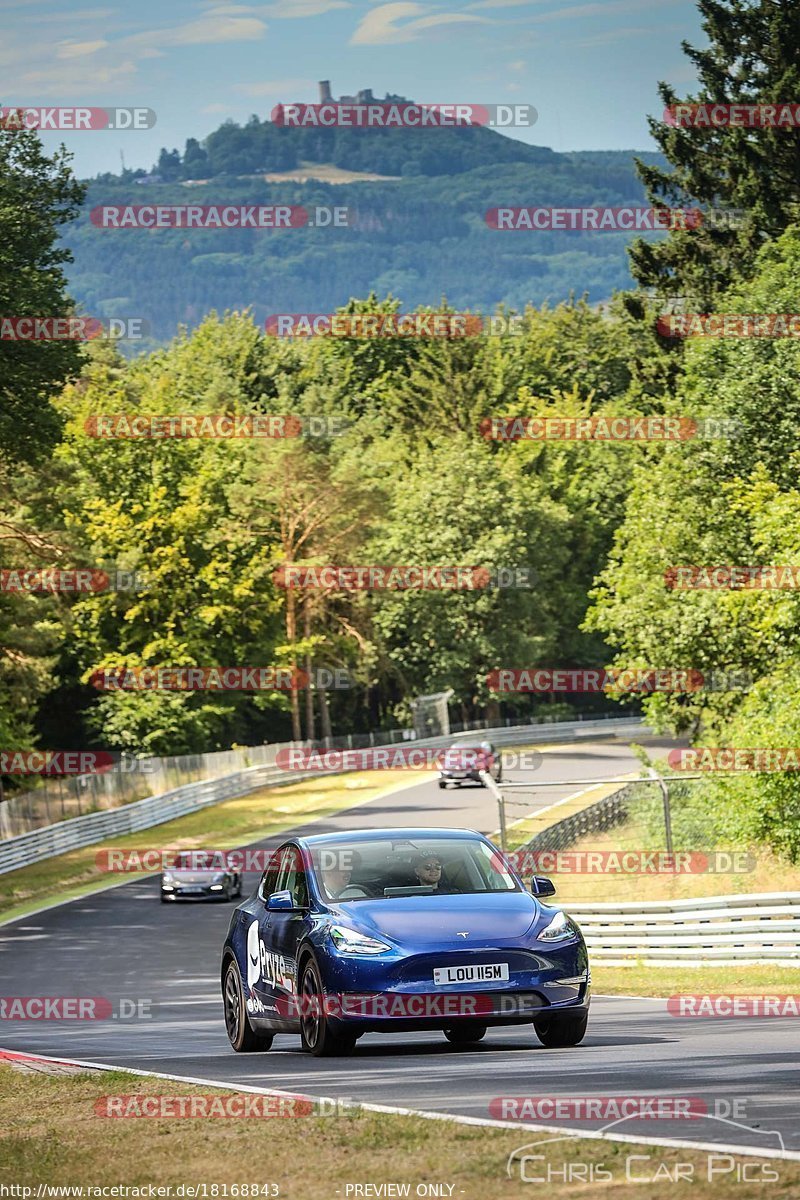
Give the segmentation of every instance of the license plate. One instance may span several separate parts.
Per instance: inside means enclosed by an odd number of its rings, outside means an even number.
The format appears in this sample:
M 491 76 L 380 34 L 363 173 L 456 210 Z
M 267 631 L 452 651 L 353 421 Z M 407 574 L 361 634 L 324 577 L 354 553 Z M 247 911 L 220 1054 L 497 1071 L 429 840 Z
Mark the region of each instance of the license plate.
M 195 887 L 189 886 L 181 889 L 182 892 L 186 894 L 200 894 L 205 890 L 201 887 Z
M 457 983 L 470 983 L 509 980 L 509 968 L 507 963 L 499 964 L 468 965 L 434 968 L 433 976 L 435 984 L 439 985 Z

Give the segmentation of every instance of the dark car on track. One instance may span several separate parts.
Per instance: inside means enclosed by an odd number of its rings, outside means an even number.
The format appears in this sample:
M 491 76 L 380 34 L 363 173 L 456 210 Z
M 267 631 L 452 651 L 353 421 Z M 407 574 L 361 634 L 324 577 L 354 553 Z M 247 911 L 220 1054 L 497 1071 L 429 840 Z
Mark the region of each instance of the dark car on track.
M 304 1049 L 317 1056 L 350 1052 L 360 1036 L 368 1032 L 441 1030 L 452 1044 L 465 1045 L 481 1040 L 489 1027 L 532 1024 L 541 1043 L 553 1047 L 576 1046 L 585 1034 L 590 996 L 590 976 L 586 947 L 579 928 L 563 911 L 542 901 L 556 891 L 549 880 L 535 876 L 528 891 L 500 852 L 481 833 L 456 829 L 394 829 L 320 835 L 289 840 L 275 853 L 254 894 L 234 911 L 222 952 L 221 981 L 226 1031 L 235 1051 L 269 1050 L 276 1033 L 299 1033 Z
M 478 743 L 455 743 L 444 753 L 439 770 L 438 788 L 445 788 L 450 785 L 459 787 L 466 782 L 475 782 L 482 786 L 481 772 L 487 773 L 498 784 L 502 779 L 502 767 L 501 756 L 489 740 Z
M 240 873 L 230 868 L 223 854 L 210 854 L 188 851 L 177 854 L 174 866 L 164 869 L 161 878 L 160 894 L 162 903 L 173 902 L 179 900 L 229 900 L 242 896 L 242 882 Z

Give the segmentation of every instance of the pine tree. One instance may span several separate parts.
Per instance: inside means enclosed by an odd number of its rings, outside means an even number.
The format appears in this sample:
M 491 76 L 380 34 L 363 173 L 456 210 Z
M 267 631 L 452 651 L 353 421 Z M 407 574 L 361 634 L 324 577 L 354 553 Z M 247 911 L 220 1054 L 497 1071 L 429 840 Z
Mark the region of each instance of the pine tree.
M 633 275 L 643 287 L 654 288 L 659 295 L 679 295 L 708 310 L 717 294 L 736 279 L 750 277 L 758 248 L 797 220 L 800 209 L 800 128 L 781 126 L 749 129 L 745 126 L 679 127 L 660 118 L 649 118 L 650 130 L 673 169 L 668 170 L 636 160 L 638 171 L 653 205 L 733 210 L 740 215 L 732 228 L 715 228 L 715 221 L 704 221 L 700 229 L 674 230 L 659 242 L 637 240 L 630 249 Z M 671 86 L 660 82 L 658 91 L 666 108 L 678 104 L 793 104 L 800 95 L 800 4 L 793 0 L 697 0 L 710 46 L 700 51 L 684 41 L 682 49 L 698 70 L 699 93 L 681 101 Z

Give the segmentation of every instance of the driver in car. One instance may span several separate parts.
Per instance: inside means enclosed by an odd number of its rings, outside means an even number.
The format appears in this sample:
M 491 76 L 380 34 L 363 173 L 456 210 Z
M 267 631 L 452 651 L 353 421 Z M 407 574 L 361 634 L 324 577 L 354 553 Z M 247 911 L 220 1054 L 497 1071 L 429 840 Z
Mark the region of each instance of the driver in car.
M 457 889 L 452 888 L 443 878 L 443 864 L 436 855 L 427 854 L 419 856 L 413 864 L 414 873 L 420 885 L 432 886 L 436 893 L 454 893 Z

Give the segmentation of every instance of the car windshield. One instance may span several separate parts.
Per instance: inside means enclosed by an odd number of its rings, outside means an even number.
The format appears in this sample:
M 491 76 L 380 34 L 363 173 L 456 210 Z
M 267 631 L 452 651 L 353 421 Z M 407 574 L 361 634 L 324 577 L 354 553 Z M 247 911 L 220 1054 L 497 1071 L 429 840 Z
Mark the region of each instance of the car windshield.
M 450 747 L 446 752 L 447 762 L 452 762 L 458 759 L 461 765 L 465 767 L 473 767 L 480 764 L 491 752 L 490 747 L 458 744 Z
M 328 900 L 386 899 L 417 895 L 472 894 L 519 891 L 519 887 L 499 852 L 477 838 L 439 838 L 422 836 L 417 838 L 354 839 L 325 846 L 314 846 L 311 850 L 312 867 L 322 895 Z
M 201 850 L 179 852 L 175 859 L 173 870 L 182 871 L 186 870 L 193 871 L 222 870 L 225 866 L 224 857 L 221 853 Z

